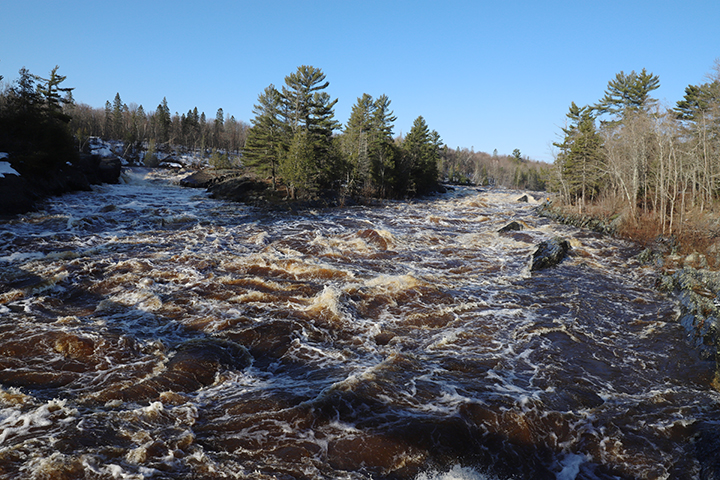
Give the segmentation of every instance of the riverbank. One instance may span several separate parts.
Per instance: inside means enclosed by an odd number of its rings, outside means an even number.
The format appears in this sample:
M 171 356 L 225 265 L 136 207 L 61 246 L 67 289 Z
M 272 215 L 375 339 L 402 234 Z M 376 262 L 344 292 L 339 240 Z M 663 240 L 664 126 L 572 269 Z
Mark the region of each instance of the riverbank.
M 0 216 L 10 216 L 28 212 L 34 210 L 39 202 L 48 197 L 76 191 L 87 191 L 91 189 L 91 185 L 105 183 L 118 183 L 122 167 L 121 162 L 118 158 L 105 158 L 95 155 L 81 155 L 76 163 L 70 165 L 66 165 L 55 171 L 42 173 L 27 171 L 8 170 L 0 176 Z
M 589 229 L 600 234 L 625 238 L 646 247 L 637 257 L 642 263 L 653 266 L 657 273 L 656 287 L 676 297 L 679 309 L 679 321 L 686 331 L 689 345 L 698 352 L 700 358 L 716 362 L 715 373 L 712 383 L 714 388 L 720 391 L 720 269 L 720 241 L 713 241 L 712 222 L 706 232 L 690 235 L 648 237 L 647 232 L 652 229 L 637 227 L 630 229 L 624 223 L 623 215 L 617 213 L 601 215 L 581 215 L 561 205 L 546 202 L 538 207 L 537 213 L 560 223 Z M 687 226 L 692 232 L 701 229 L 696 223 Z M 634 236 L 632 232 L 645 232 Z

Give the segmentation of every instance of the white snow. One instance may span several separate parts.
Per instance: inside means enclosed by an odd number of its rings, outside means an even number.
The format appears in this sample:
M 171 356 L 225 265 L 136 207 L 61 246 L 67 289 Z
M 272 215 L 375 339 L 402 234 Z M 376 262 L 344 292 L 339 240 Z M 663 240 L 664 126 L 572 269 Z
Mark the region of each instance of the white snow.
M 6 161 L 0 161 L 0 178 L 4 178 L 4 174 L 11 174 L 19 176 L 19 173 L 11 167 L 10 163 Z M 4 153 L 0 153 L 0 159 L 9 157 L 8 154 Z

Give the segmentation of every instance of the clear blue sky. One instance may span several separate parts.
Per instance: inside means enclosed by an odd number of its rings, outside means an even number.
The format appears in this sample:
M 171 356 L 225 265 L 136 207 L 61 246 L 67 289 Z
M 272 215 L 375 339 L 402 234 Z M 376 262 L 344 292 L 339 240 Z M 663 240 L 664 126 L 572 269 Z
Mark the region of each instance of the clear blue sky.
M 330 84 L 326 92 L 339 100 L 334 114 L 345 125 L 354 102 L 364 93 L 389 96 L 396 116 L 395 133 L 408 133 L 414 119 L 421 114 L 447 145 L 509 155 L 515 148 L 535 160 L 552 161 L 551 142 L 556 141 L 571 101 L 580 105 L 596 103 L 617 72 L 646 69 L 659 76 L 661 85 L 654 96 L 671 107 L 683 97 L 686 85 L 703 83 L 720 53 L 720 0 L 488 1 L 350 1 L 228 1 L 0 0 L 0 75 L 12 82 L 23 65 L 37 75 L 47 75 L 56 64 L 78 102 L 101 108 L 119 92 L 123 102 L 140 104 L 150 112 L 166 97 L 172 112 L 184 113 L 196 106 L 213 119 L 218 109 L 249 123 L 256 98 L 269 84 L 282 85 L 285 77 L 303 63 L 323 69 Z

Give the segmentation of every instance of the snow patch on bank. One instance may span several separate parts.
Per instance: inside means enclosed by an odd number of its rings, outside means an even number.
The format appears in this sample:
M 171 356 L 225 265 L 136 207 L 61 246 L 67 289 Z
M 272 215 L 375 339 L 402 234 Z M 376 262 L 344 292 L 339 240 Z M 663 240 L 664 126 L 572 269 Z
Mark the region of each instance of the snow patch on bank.
M 0 161 L 0 174 L 0 178 L 4 178 L 4 175 L 9 174 L 20 176 L 20 175 L 17 171 L 13 169 L 8 161 Z M 9 157 L 9 153 L 0 152 L 0 160 L 5 159 Z

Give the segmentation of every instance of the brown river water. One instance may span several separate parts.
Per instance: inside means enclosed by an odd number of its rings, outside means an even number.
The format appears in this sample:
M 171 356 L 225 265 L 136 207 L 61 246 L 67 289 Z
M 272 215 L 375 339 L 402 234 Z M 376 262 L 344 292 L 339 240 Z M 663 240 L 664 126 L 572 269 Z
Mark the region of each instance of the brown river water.
M 720 395 L 709 386 L 714 363 L 700 360 L 687 343 L 674 302 L 654 289 L 654 272 L 633 259 L 640 250 L 632 244 L 553 223 L 534 214 L 538 202 L 518 203 L 519 192 L 462 188 L 432 199 L 290 213 L 267 213 L 256 208 L 209 199 L 204 191 L 179 188 L 170 174 L 137 169 L 123 173 L 124 183 L 51 199 L 39 211 L 0 222 L 0 479 L 411 479 L 416 480 L 713 478 L 720 416 Z M 531 273 L 527 263 L 538 242 L 560 235 L 571 241 L 571 255 L 556 268 Z M 522 232 L 498 233 L 510 220 L 526 224 Z

